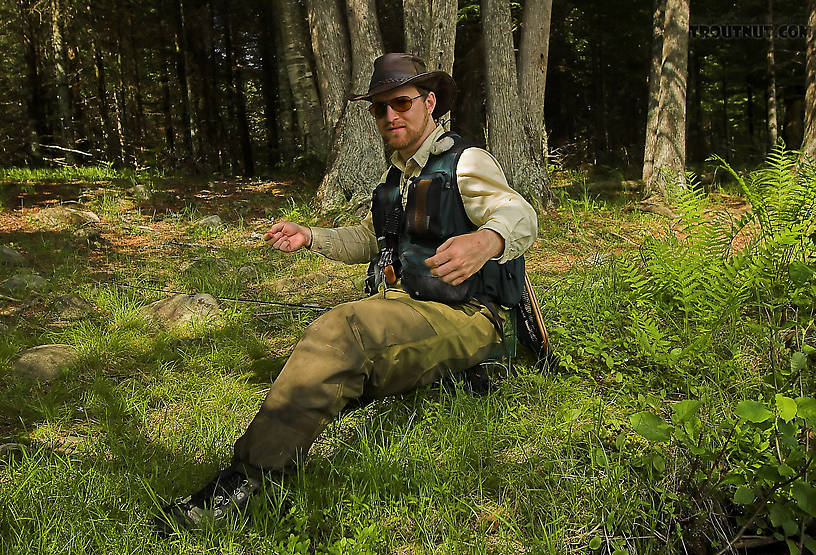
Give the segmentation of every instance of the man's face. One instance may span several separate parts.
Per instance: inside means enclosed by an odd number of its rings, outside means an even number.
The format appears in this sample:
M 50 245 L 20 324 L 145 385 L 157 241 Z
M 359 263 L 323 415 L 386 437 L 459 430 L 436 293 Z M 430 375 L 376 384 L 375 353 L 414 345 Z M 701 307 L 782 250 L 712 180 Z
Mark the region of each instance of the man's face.
M 404 112 L 399 112 L 393 109 L 390 105 L 386 105 L 385 114 L 376 118 L 377 127 L 386 145 L 399 152 L 406 159 L 413 155 L 433 128 L 432 112 L 435 105 L 435 95 L 431 91 L 426 99 L 419 97 L 414 99 L 410 109 Z M 413 86 L 408 85 L 373 96 L 371 101 L 378 102 L 387 102 L 398 97 L 404 97 L 413 98 L 419 96 L 419 91 Z

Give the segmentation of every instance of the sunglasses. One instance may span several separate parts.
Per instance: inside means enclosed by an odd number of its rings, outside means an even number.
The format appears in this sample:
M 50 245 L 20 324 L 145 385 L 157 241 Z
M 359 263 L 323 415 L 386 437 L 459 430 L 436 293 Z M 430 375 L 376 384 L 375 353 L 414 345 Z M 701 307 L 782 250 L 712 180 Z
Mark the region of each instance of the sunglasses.
M 421 94 L 412 98 L 407 96 L 400 96 L 390 100 L 387 102 L 372 102 L 369 108 L 370 113 L 376 118 L 380 118 L 385 116 L 387 112 L 387 106 L 390 106 L 395 112 L 405 112 L 411 109 L 414 100 L 422 96 Z

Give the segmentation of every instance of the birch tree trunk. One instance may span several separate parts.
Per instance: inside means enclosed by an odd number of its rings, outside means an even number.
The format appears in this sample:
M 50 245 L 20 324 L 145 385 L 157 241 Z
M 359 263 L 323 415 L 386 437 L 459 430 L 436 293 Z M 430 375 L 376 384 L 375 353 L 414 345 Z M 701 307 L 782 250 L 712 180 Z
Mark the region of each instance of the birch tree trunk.
M 323 211 L 348 202 L 361 207 L 366 205 L 386 166 L 383 154 L 383 144 L 372 117 L 369 113 L 365 102 L 347 102 L 344 111 L 338 123 L 329 159 L 329 168 L 320 185 L 317 195 L 317 202 Z M 382 54 L 382 41 L 378 25 L 374 0 L 346 0 L 346 11 L 351 48 L 352 65 L 351 91 L 362 92 L 367 90 L 375 58 Z
M 658 118 L 661 72 L 663 61 L 663 36 L 665 21 L 665 8 L 666 0 L 655 0 L 654 5 L 650 73 L 648 78 L 649 92 L 647 119 L 644 147 L 644 158 L 642 172 L 643 183 L 648 183 L 652 181 L 655 147 L 658 131 Z
M 775 44 L 774 33 L 772 29 L 769 35 L 767 41 L 766 59 L 767 63 L 767 128 L 769 147 L 773 147 L 778 142 L 778 119 L 775 64 Z M 767 24 L 773 26 L 773 0 L 768 0 Z
M 308 59 L 309 35 L 305 19 L 296 0 L 275 0 L 273 4 L 279 17 L 280 36 L 283 40 L 284 60 L 296 108 L 296 114 L 304 149 L 307 153 L 322 159 L 326 159 L 327 149 L 327 135 L 323 122 L 323 115 L 317 85 Z
M 345 105 L 351 73 L 348 34 L 339 0 L 307 0 L 307 8 L 316 68 L 316 79 L 322 102 L 324 128 L 328 131 L 330 142 Z
M 646 183 L 646 196 L 666 200 L 668 196 L 665 178 L 667 172 L 680 188 L 685 186 L 686 110 L 686 98 L 688 63 L 689 0 L 667 0 L 664 32 L 663 61 L 661 71 L 656 144 L 655 142 L 654 168 L 651 177 Z
M 524 13 L 519 62 L 519 78 L 521 103 L 525 108 L 527 135 L 538 138 L 538 147 L 533 154 L 537 163 L 546 167 L 548 151 L 544 109 L 552 4 L 552 0 L 527 1 Z
M 482 0 L 482 26 L 486 51 L 488 146 L 501 164 L 510 185 L 524 196 L 537 210 L 553 203 L 545 167 L 536 161 L 535 153 L 539 151 L 539 139 L 528 134 L 523 121 L 512 36 L 509 5 L 503 0 Z
M 804 155 L 810 156 L 812 160 L 816 160 L 816 0 L 809 0 L 808 8 L 809 12 L 809 22 L 807 38 L 806 58 L 806 81 L 807 85 L 805 97 L 805 121 L 804 138 L 802 148 Z

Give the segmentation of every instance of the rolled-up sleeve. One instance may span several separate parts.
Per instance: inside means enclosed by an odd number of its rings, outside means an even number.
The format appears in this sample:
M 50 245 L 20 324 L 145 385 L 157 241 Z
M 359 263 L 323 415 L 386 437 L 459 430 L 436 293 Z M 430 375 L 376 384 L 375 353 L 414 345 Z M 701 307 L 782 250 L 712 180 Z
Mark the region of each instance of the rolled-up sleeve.
M 480 229 L 489 229 L 499 234 L 504 240 L 505 245 L 503 253 L 497 260 L 502 263 L 522 255 L 535 241 L 537 234 L 537 216 L 533 207 L 518 193 L 509 186 L 505 176 L 497 160 L 485 150 L 477 148 L 469 148 L 463 152 L 457 165 L 457 180 L 466 213 L 471 221 Z
M 349 264 L 368 263 L 377 251 L 377 244 L 373 229 L 371 212 L 358 225 L 334 228 L 311 227 L 312 239 L 311 250 L 328 258 Z

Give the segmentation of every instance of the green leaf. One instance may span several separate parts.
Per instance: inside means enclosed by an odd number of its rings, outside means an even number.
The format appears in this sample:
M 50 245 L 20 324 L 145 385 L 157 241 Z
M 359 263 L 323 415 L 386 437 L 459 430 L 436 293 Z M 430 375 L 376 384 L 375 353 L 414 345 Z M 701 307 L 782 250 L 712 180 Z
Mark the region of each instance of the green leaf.
M 589 548 L 592 550 L 596 550 L 600 548 L 602 543 L 602 539 L 598 536 L 596 536 L 591 539 L 589 543 Z
M 675 424 L 679 424 L 688 420 L 696 414 L 702 404 L 700 400 L 683 400 L 673 406 L 673 417 L 672 419 Z
M 804 540 L 804 544 L 812 553 L 816 553 L 816 542 L 813 538 L 806 534 L 803 535 Z
M 739 403 L 735 410 L 736 414 L 743 419 L 756 423 L 760 423 L 765 421 L 772 417 L 773 413 L 766 408 L 763 404 L 755 401 L 746 400 Z
M 789 265 L 788 272 L 791 279 L 796 286 L 801 286 L 807 283 L 815 272 L 810 266 L 799 261 L 791 261 Z
M 665 423 L 661 418 L 648 411 L 643 411 L 630 416 L 630 422 L 636 432 L 643 437 L 652 442 L 664 442 L 670 439 L 670 426 Z
M 652 464 L 655 469 L 656 470 L 661 473 L 665 471 L 666 465 L 665 460 L 661 456 L 655 455 L 652 460 Z
M 804 511 L 811 516 L 816 517 L 816 489 L 802 479 L 798 479 L 794 483 L 792 487 L 793 496 L 798 506 Z
M 613 551 L 612 555 L 629 555 L 629 554 L 628 550 L 624 549 L 615 549 L 617 550 Z
M 804 352 L 798 351 L 791 356 L 790 365 L 791 371 L 795 373 L 803 370 L 807 367 L 808 357 Z
M 797 405 L 794 399 L 778 394 L 775 395 L 777 409 L 781 418 L 786 422 L 790 422 L 796 415 L 797 411 Z
M 816 425 L 816 399 L 808 397 L 800 397 L 796 399 L 797 408 L 797 412 L 800 417 L 805 419 L 809 425 L 813 426 Z
M 736 504 L 745 505 L 751 504 L 755 500 L 755 495 L 753 491 L 750 487 L 746 486 L 739 486 L 736 491 L 733 499 Z

